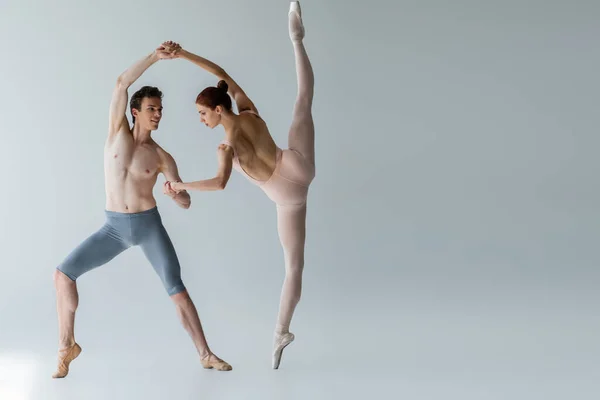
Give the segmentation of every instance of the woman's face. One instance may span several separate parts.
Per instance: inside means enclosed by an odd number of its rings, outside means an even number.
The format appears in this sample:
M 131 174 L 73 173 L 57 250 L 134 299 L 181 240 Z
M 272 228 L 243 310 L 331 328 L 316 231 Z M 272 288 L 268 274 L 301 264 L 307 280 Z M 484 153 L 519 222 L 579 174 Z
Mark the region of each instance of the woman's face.
M 212 129 L 220 124 L 221 118 L 221 106 L 218 106 L 213 110 L 200 104 L 196 104 L 196 106 L 200 115 L 200 121 L 208 127 Z

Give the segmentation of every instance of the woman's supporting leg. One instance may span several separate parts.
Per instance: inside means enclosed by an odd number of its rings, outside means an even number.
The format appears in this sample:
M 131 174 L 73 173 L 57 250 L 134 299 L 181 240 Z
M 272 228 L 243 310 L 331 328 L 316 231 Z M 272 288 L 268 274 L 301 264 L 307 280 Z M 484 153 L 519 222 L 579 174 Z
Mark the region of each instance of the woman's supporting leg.
M 277 206 L 278 231 L 285 259 L 285 278 L 282 289 L 280 300 L 279 312 L 274 341 L 273 367 L 278 368 L 283 348 L 293 341 L 294 337 L 289 331 L 290 324 L 296 307 L 300 300 L 302 288 L 302 277 L 304 266 L 306 205 L 296 206 Z
M 301 297 L 302 283 L 302 276 L 304 265 L 305 235 L 306 205 L 299 207 L 278 207 L 277 210 L 279 236 L 283 249 L 286 273 L 281 295 L 277 329 L 278 333 L 288 333 L 294 311 Z

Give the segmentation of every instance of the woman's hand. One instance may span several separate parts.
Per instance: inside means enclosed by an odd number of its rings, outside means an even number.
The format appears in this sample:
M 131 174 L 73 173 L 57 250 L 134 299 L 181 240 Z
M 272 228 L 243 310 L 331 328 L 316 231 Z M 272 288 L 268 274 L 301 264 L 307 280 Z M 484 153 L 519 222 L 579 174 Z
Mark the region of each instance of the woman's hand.
M 178 182 L 166 181 L 163 186 L 163 193 L 168 196 L 174 198 L 179 192 L 183 191 L 182 186 L 181 188 L 182 183 Z
M 170 187 L 173 192 L 178 193 L 185 190 L 184 187 L 184 183 L 182 182 L 170 182 Z

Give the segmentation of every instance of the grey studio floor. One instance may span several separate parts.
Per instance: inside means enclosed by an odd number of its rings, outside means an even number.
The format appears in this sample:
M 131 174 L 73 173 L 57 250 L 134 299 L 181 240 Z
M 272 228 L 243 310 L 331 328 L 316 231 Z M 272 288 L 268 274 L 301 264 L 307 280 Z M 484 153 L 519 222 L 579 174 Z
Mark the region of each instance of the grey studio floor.
M 317 78 L 313 111 L 316 130 L 317 174 L 309 195 L 303 295 L 290 328 L 297 338 L 285 351 L 280 370 L 271 369 L 271 345 L 284 269 L 274 207 L 259 190 L 234 172 L 225 192 L 193 193 L 190 210 L 179 209 L 162 194 L 160 176 L 155 192 L 162 218 L 180 257 L 184 281 L 198 309 L 211 349 L 235 368 L 230 372 L 204 370 L 169 298 L 139 249 L 132 249 L 79 279 L 80 302 L 74 331 L 83 351 L 66 379 L 53 380 L 58 338 L 52 270 L 74 247 L 103 223 L 105 198 L 102 161 L 110 94 L 117 75 L 165 40 L 179 41 L 184 48 L 220 63 L 253 98 L 279 146 L 285 147 L 296 90 L 294 55 L 287 34 L 288 1 L 110 0 L 99 2 L 0 0 L 0 34 L 5 40 L 0 62 L 0 162 L 2 186 L 0 201 L 0 400 L 156 400 L 160 399 L 271 400 L 377 399 L 404 400 L 595 400 L 600 398 L 600 215 L 599 211 L 600 85 L 600 2 L 523 0 L 492 1 L 446 0 L 349 2 L 340 0 L 302 2 L 307 35 L 305 43 Z M 156 84 L 165 92 L 163 121 L 154 138 L 175 157 L 183 180 L 209 179 L 216 170 L 215 150 L 224 133 L 221 128 L 211 131 L 199 123 L 193 100 L 201 88 L 218 83 L 214 77 L 179 59 L 153 65 L 134 86 Z
M 2 331 L 0 366 L 3 399 L 161 399 L 167 396 L 185 399 L 281 399 L 369 398 L 375 396 L 422 399 L 452 398 L 489 399 L 523 398 L 556 399 L 572 398 L 573 391 L 579 393 L 578 398 L 593 399 L 598 391 L 598 319 L 594 312 L 595 287 L 579 287 L 576 294 L 566 296 L 560 292 L 574 288 L 548 290 L 521 275 L 520 282 L 508 282 L 500 276 L 492 278 L 471 278 L 468 286 L 460 286 L 461 277 L 446 276 L 435 279 L 414 276 L 398 287 L 383 285 L 359 302 L 316 282 L 315 274 L 308 274 L 307 285 L 311 288 L 296 321 L 298 340 L 286 350 L 281 368 L 276 371 L 270 369 L 270 318 L 255 295 L 242 302 L 227 290 L 207 289 L 200 297 L 207 299 L 200 308 L 213 349 L 233 365 L 235 370 L 225 373 L 202 369 L 185 335 L 179 327 L 169 304 L 143 285 L 137 287 L 138 298 L 132 302 L 124 285 L 112 285 L 109 281 L 116 273 L 105 271 L 111 277 L 98 284 L 83 284 L 86 294 L 80 312 L 78 337 L 85 352 L 73 363 L 70 375 L 64 380 L 51 380 L 50 375 L 54 369 L 54 349 L 51 304 L 43 306 L 29 298 L 11 302 L 11 307 L 27 314 L 18 324 Z M 47 298 L 49 289 L 29 287 L 31 293 Z M 4 319 L 17 320 L 6 307 L 1 311 Z M 364 281 L 364 285 L 353 285 L 356 293 L 375 283 Z M 394 290 L 400 292 L 395 306 L 389 304 Z

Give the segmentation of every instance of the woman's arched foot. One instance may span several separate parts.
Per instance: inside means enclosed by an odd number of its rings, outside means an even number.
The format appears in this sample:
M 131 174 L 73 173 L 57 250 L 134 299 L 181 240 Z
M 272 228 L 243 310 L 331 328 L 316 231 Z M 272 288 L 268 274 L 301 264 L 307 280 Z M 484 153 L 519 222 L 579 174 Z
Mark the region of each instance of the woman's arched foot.
M 279 333 L 275 332 L 274 343 L 273 356 L 272 363 L 273 369 L 278 369 L 280 364 L 282 355 L 284 348 L 294 341 L 295 337 L 293 333 L 289 332 L 283 333 Z
M 55 379 L 59 378 L 63 378 L 67 376 L 69 371 L 69 365 L 74 359 L 78 357 L 82 350 L 80 346 L 76 343 L 70 347 L 59 350 L 58 365 L 56 372 L 51 377 Z
M 202 366 L 206 369 L 215 369 L 221 371 L 232 371 L 232 366 L 226 362 L 222 360 L 212 353 L 207 356 L 203 358 L 201 358 L 201 362 Z
M 301 9 L 299 1 L 292 1 L 290 4 L 290 8 L 288 13 L 289 23 L 289 33 L 291 41 L 302 41 L 305 35 L 305 31 L 302 20 Z

